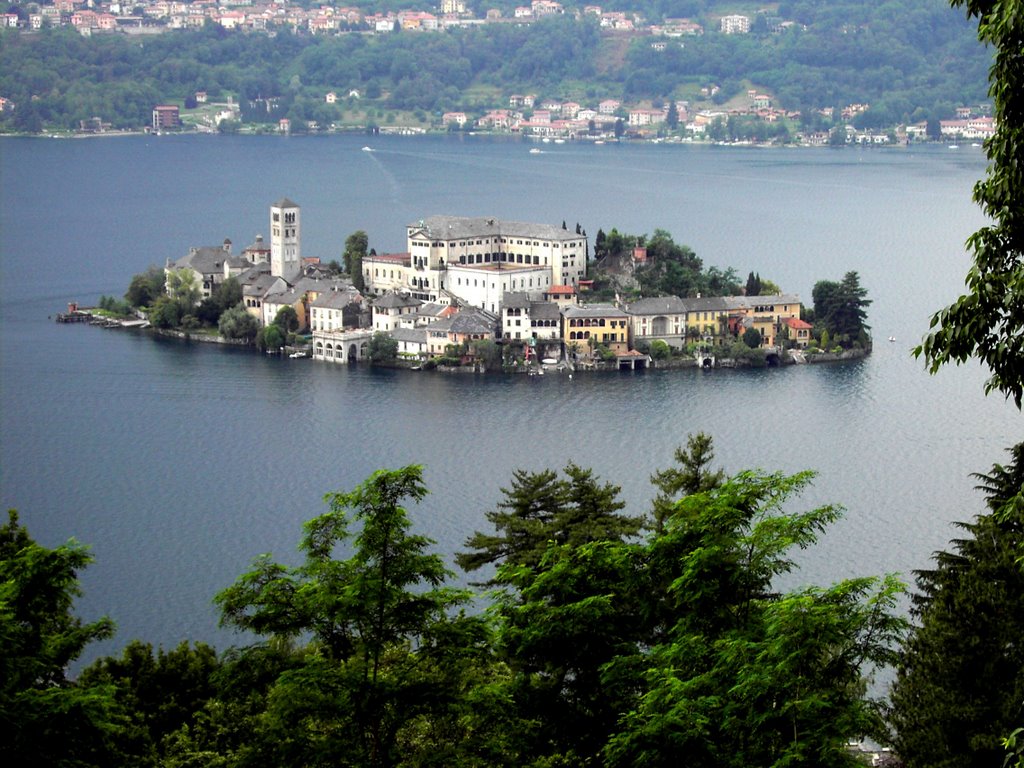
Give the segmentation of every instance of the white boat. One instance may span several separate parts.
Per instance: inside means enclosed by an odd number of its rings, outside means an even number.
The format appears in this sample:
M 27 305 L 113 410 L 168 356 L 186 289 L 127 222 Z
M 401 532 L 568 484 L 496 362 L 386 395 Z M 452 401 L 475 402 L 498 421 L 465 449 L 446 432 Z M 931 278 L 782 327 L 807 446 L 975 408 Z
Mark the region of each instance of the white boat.
M 594 142 L 595 145 L 602 145 L 605 143 L 604 141 L 599 139 Z
M 289 357 L 293 359 L 303 358 L 306 357 L 306 353 L 302 351 L 298 351 L 290 354 Z
M 529 150 L 530 155 L 531 154 L 541 154 L 542 150 L 536 147 L 534 147 Z
M 960 147 L 956 144 L 950 144 L 948 148 L 951 150 L 958 150 L 959 148 Z
M 559 138 L 554 140 L 554 143 L 559 144 L 563 144 L 565 143 L 565 139 L 564 139 Z
M 361 150 L 362 151 L 367 152 L 371 152 L 375 151 L 370 147 L 368 146 L 363 146 Z
M 541 362 L 545 365 L 556 365 L 558 362 L 558 360 L 553 358 L 543 358 Z
M 889 342 L 895 342 L 896 340 L 895 336 L 890 336 L 888 339 Z

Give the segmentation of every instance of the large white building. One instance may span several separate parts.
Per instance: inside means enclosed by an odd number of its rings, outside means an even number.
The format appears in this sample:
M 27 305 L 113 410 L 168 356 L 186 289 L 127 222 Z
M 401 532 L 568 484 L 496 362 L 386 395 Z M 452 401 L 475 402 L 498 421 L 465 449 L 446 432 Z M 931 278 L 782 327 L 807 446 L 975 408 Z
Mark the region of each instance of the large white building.
M 734 14 L 721 17 L 720 26 L 721 32 L 725 34 L 747 34 L 750 30 L 750 18 L 744 15 Z
M 496 312 L 503 292 L 541 289 L 555 285 L 576 285 L 586 276 L 587 240 L 586 235 L 558 226 L 478 217 L 435 216 L 407 225 L 407 255 L 369 256 L 363 260 L 363 277 L 368 290 L 376 294 L 402 289 L 422 301 L 438 301 L 446 290 L 469 304 Z

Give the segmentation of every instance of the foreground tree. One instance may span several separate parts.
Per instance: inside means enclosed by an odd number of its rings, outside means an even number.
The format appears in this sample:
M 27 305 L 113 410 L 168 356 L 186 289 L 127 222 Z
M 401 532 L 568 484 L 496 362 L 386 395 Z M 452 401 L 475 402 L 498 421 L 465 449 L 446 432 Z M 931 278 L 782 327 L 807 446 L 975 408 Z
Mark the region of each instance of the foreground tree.
M 1024 722 L 1024 569 L 1020 560 L 1024 547 L 1024 442 L 1012 449 L 1013 461 L 1008 467 L 996 466 L 989 475 L 979 475 L 990 511 L 971 522 L 958 524 L 967 536 L 952 542 L 952 550 L 936 554 L 934 569 L 917 572 L 918 591 L 913 597 L 913 613 L 918 622 L 899 664 L 892 692 L 892 720 L 896 749 L 909 768 L 940 765 L 956 768 L 1002 764 L 1004 752 L 1001 740 Z
M 624 713 L 603 754 L 609 765 L 676 765 L 683 754 L 688 766 L 831 766 L 856 765 L 844 746 L 851 735 L 881 734 L 879 704 L 865 696 L 865 676 L 874 667 L 890 663 L 905 623 L 893 614 L 901 587 L 894 579 L 851 579 L 828 588 L 812 587 L 781 595 L 774 589 L 775 578 L 794 569 L 790 550 L 811 546 L 825 526 L 837 518 L 839 510 L 831 505 L 800 513 L 784 512 L 787 501 L 810 483 L 810 472 L 791 476 L 742 473 L 712 490 L 682 498 L 661 534 L 645 550 L 636 591 L 650 649 L 634 659 L 621 658 L 606 667 L 605 676 L 634 676 L 640 695 L 634 707 Z
M 710 469 L 714 458 L 713 440 L 711 436 L 703 432 L 688 435 L 686 447 L 680 447 L 675 450 L 674 458 L 678 466 L 655 472 L 651 477 L 651 482 L 659 491 L 653 502 L 654 529 L 658 534 L 663 531 L 666 518 L 672 513 L 676 502 L 682 497 L 711 490 L 720 486 L 725 478 L 725 471 Z
M 993 101 L 994 135 L 985 142 L 989 162 L 987 176 L 974 187 L 974 198 L 992 223 L 975 232 L 966 242 L 974 260 L 965 280 L 967 291 L 956 302 L 932 316 L 931 331 L 914 353 L 923 357 L 932 372 L 951 361 L 959 364 L 975 356 L 989 368 L 991 375 L 986 384 L 986 391 L 1000 391 L 1020 408 L 1024 391 L 1024 41 L 1024 7 L 1020 0 L 951 0 L 952 6 L 965 8 L 969 17 L 978 18 L 978 39 L 995 49 L 995 60 L 991 68 L 989 93 Z
M 399 744 L 420 717 L 434 715 L 442 719 L 459 683 L 464 660 L 483 633 L 483 620 L 454 612 L 470 595 L 443 585 L 449 575 L 439 555 L 427 553 L 431 540 L 409 533 L 410 523 L 402 502 L 406 499 L 419 500 L 426 494 L 420 466 L 412 466 L 392 471 L 378 471 L 351 492 L 328 494 L 329 512 L 307 523 L 301 547 L 305 563 L 293 569 L 260 557 L 254 569 L 216 597 L 226 625 L 283 640 L 312 637 L 300 664 L 280 675 L 270 690 L 261 736 L 262 758 L 276 764 L 337 764 L 387 766 L 398 764 Z M 348 541 L 355 548 L 350 558 L 336 559 L 335 551 Z M 360 528 L 353 537 L 348 531 L 353 522 Z
M 114 737 L 123 723 L 110 686 L 76 684 L 67 678 L 67 667 L 80 656 L 89 643 L 113 636 L 114 625 L 107 617 L 87 624 L 72 614 L 73 599 L 80 595 L 78 572 L 92 561 L 85 548 L 73 541 L 50 550 L 32 540 L 12 509 L 7 525 L 0 527 L 0 715 L 0 742 L 5 763 L 18 766 L 46 766 L 111 765 L 115 763 Z
M 213 648 L 201 643 L 191 646 L 185 641 L 172 651 L 155 650 L 148 644 L 133 640 L 123 651 L 121 657 L 108 657 L 96 661 L 82 672 L 78 683 L 88 686 L 105 686 L 114 691 L 114 696 L 125 713 L 127 722 L 117 736 L 119 764 L 140 767 L 166 765 L 168 737 L 194 722 L 198 714 L 216 694 L 215 677 L 221 665 Z
M 620 487 L 601 482 L 590 470 L 585 470 L 570 462 L 566 467 L 564 480 L 552 469 L 535 473 L 515 469 L 511 486 L 501 489 L 504 497 L 495 510 L 485 514 L 496 530 L 495 535 L 476 532 L 465 541 L 470 551 L 456 554 L 456 561 L 465 571 L 473 571 L 487 565 L 524 566 L 529 569 L 537 568 L 551 543 L 573 547 L 596 541 L 623 541 L 637 534 L 642 528 L 643 518 L 618 514 L 626 506 L 619 498 Z

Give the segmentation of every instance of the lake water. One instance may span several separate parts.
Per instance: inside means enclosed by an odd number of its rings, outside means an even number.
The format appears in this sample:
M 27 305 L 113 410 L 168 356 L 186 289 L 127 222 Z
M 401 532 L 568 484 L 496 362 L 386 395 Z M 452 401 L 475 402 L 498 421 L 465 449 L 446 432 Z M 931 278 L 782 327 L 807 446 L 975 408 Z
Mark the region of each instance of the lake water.
M 88 654 L 113 653 L 134 637 L 169 646 L 187 638 L 227 645 L 238 639 L 218 629 L 211 598 L 263 551 L 293 562 L 302 522 L 323 511 L 323 493 L 350 488 L 376 468 L 423 462 L 432 495 L 411 511 L 414 522 L 449 557 L 484 520 L 515 468 L 561 467 L 571 460 L 618 484 L 634 512 L 648 505 L 650 472 L 669 465 L 674 448 L 699 429 L 714 435 L 718 462 L 729 471 L 816 469 L 819 478 L 800 504 L 842 503 L 847 515 L 801 558 L 800 582 L 919 569 L 955 534 L 951 524 L 983 509 L 969 473 L 986 470 L 1023 436 L 1021 415 L 999 397 L 983 397 L 984 371 L 972 364 L 930 377 L 908 351 L 925 334 L 930 314 L 956 297 L 968 265 L 962 242 L 984 222 L 969 193 L 986 166 L 979 149 L 771 150 L 643 145 L 549 145 L 533 156 L 525 143 L 474 138 L 359 138 L 164 137 L 82 140 L 0 139 L 0 503 L 18 509 L 33 536 L 50 547 L 72 537 L 91 545 L 97 562 L 84 573 L 80 612 L 89 619 L 107 613 L 119 624 L 118 636 Z M 710 264 L 758 273 L 809 301 L 814 282 L 857 270 L 873 301 L 869 319 L 878 342 L 871 358 L 850 364 L 750 371 L 643 372 L 539 379 L 400 373 L 295 361 L 84 326 L 59 326 L 49 318 L 73 299 L 89 305 L 102 294 L 121 295 L 133 273 L 230 236 L 238 250 L 268 230 L 268 205 L 286 195 L 303 206 L 303 255 L 339 259 L 347 235 L 364 228 L 378 252 L 404 250 L 404 225 L 433 214 L 481 215 L 582 227 L 636 233 L 665 229 Z

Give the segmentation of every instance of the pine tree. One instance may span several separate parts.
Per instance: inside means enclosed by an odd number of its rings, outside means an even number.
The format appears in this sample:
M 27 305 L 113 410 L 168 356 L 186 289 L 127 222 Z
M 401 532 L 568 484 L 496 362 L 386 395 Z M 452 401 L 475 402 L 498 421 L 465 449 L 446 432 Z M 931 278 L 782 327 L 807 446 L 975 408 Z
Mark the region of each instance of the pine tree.
M 681 497 L 714 489 L 720 485 L 725 476 L 722 470 L 711 470 L 711 464 L 714 458 L 713 442 L 712 437 L 702 432 L 688 435 L 686 448 L 678 447 L 674 455 L 675 460 L 679 466 L 655 472 L 651 477 L 651 482 L 660 492 L 653 501 L 654 529 L 660 533 L 664 527 L 664 521 L 672 511 L 675 503 Z
M 917 572 L 918 591 L 913 597 L 913 613 L 918 623 L 905 648 L 891 696 L 895 748 L 909 768 L 941 765 L 952 768 L 1003 764 L 1004 754 L 1000 740 L 1024 722 L 1024 580 L 1024 570 L 1019 559 L 1024 545 L 1024 442 L 1012 449 L 1013 461 L 1008 467 L 996 466 L 989 475 L 978 475 L 990 511 L 958 526 L 967 534 L 952 542 L 951 550 L 936 554 L 934 569 Z

